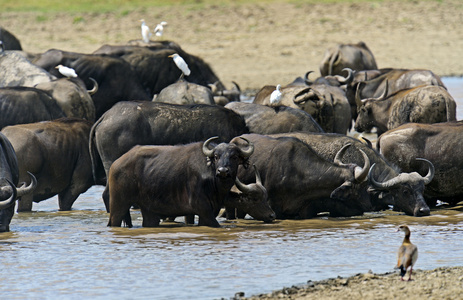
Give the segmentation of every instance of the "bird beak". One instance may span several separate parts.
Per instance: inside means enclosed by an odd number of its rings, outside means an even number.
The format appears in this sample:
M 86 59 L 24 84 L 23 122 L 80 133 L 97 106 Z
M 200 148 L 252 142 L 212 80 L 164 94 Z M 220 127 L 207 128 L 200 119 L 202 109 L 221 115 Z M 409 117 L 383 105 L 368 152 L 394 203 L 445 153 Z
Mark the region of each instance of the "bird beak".
M 171 58 L 174 56 L 172 55 L 167 56 Z

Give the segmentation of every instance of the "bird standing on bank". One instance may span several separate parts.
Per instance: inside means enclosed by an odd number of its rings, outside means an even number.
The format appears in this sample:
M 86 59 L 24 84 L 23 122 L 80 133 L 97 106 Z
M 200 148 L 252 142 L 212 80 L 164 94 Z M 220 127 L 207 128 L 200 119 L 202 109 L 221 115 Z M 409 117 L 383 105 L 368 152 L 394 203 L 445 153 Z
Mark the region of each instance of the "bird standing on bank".
M 398 262 L 395 268 L 400 269 L 401 281 L 406 273 L 408 268 L 410 267 L 410 269 L 408 281 L 411 281 L 413 267 L 417 260 L 418 256 L 418 247 L 410 242 L 410 231 L 409 227 L 405 225 L 402 225 L 398 227 L 397 231 L 403 231 L 405 234 L 405 236 L 401 246 L 399 247 L 398 254 Z
M 60 64 L 55 67 L 57 70 L 58 68 L 59 73 L 68 78 L 74 78 L 78 77 L 78 76 L 74 69 L 64 66 Z
M 270 99 L 270 103 L 272 104 L 276 104 L 280 102 L 282 94 L 280 90 L 281 86 L 279 83 L 276 87 L 276 88 L 271 94 Z
M 151 33 L 149 29 L 149 26 L 147 26 L 144 19 L 139 20 L 142 22 L 141 26 L 141 30 L 142 38 L 145 43 L 149 43 L 151 35 Z
M 185 76 L 189 76 L 191 72 L 187 64 L 183 58 L 179 55 L 176 53 L 171 55 L 167 56 L 170 57 L 171 57 L 176 65 L 182 72 L 180 79 L 185 75 Z
M 155 35 L 161 37 L 163 35 L 164 27 L 165 26 L 167 25 L 167 22 L 163 21 L 157 25 L 154 30 Z

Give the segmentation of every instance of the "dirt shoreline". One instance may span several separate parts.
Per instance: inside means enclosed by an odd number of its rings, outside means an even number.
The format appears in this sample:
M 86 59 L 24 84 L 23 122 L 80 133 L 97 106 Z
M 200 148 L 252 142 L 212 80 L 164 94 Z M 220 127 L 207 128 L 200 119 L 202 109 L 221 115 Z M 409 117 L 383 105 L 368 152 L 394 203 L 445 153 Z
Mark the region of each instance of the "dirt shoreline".
M 455 267 L 447 268 L 443 267 L 432 270 L 418 270 L 413 272 L 412 281 L 401 281 L 398 272 L 382 274 L 366 273 L 344 278 L 341 277 L 313 282 L 309 280 L 306 285 L 288 287 L 270 293 L 253 296 L 247 298 L 236 295 L 235 299 L 263 300 L 276 299 L 334 299 L 372 299 L 376 300 L 385 299 L 429 299 L 433 300 L 450 299 L 463 299 L 463 267 Z M 408 272 L 405 278 L 408 279 Z
M 285 84 L 313 69 L 319 76 L 319 65 L 326 49 L 338 43 L 356 43 L 363 40 L 372 51 L 379 67 L 412 68 L 430 69 L 439 76 L 463 76 L 463 2 L 459 0 L 425 1 L 391 1 L 334 4 L 308 4 L 279 2 L 231 5 L 147 7 L 134 10 L 103 13 L 50 13 L 28 12 L 0 12 L 1 26 L 13 33 L 20 40 L 24 50 L 33 53 L 40 53 L 52 48 L 89 54 L 104 44 L 119 45 L 140 37 L 140 19 L 144 18 L 152 29 L 160 21 L 168 21 L 163 38 L 177 42 L 188 52 L 201 57 L 210 64 L 221 80 L 231 88 L 231 81 L 236 81 L 243 90 L 256 90 L 267 84 Z M 341 278 L 312 282 L 308 286 L 287 288 L 250 299 L 385 299 L 463 299 L 463 267 L 417 271 L 414 282 L 400 282 L 398 274 L 362 274 L 347 278 Z

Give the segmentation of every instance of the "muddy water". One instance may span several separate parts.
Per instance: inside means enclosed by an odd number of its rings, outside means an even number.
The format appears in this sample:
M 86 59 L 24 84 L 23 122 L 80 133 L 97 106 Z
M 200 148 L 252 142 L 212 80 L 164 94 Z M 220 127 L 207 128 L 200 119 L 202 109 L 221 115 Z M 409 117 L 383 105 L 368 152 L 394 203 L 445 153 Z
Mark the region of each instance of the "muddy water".
M 248 220 L 228 222 L 220 218 L 222 228 L 216 229 L 182 225 L 180 218 L 177 223 L 164 223 L 160 228 L 141 228 L 141 215 L 133 210 L 134 228 L 106 228 L 108 217 L 100 198 L 102 187 L 93 187 L 78 199 L 71 212 L 58 212 L 56 197 L 33 206 L 35 212 L 16 214 L 13 219 L 10 232 L 0 234 L 0 283 L 0 294 L 3 299 L 48 299 L 61 297 L 67 299 L 131 299 L 136 298 L 159 299 L 204 299 L 231 298 L 235 292 L 242 291 L 249 295 L 271 291 L 282 287 L 331 277 L 352 275 L 370 270 L 377 273 L 392 271 L 396 257 L 396 251 L 402 240 L 402 234 L 394 231 L 398 224 L 408 223 L 412 230 L 412 241 L 419 246 L 419 258 L 416 268 L 431 269 L 436 267 L 461 265 L 463 260 L 463 206 L 449 208 L 442 206 L 432 212 L 431 217 L 415 218 L 391 211 L 367 214 L 361 217 L 337 219 L 321 216 L 317 219 L 297 221 L 279 221 L 269 224 Z M 462 102 L 463 80 L 458 80 L 454 89 L 444 80 L 454 98 L 458 91 Z

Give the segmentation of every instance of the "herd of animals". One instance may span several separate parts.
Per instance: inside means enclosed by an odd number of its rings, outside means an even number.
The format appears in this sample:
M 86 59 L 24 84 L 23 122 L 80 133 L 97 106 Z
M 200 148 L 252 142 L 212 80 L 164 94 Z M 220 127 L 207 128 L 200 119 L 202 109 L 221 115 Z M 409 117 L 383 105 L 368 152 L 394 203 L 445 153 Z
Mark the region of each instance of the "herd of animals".
M 158 226 L 163 219 L 184 216 L 187 224 L 194 223 L 197 215 L 199 225 L 220 227 L 217 217 L 223 208 L 230 219 L 249 215 L 256 220 L 270 222 L 276 219 L 306 219 L 328 212 L 331 217 L 348 217 L 392 208 L 412 216 L 428 216 L 439 199 L 455 206 L 463 193 L 463 158 L 460 137 L 463 133 L 463 123 L 456 121 L 456 104 L 439 77 L 429 70 L 407 69 L 378 69 L 374 56 L 365 44 L 341 44 L 327 50 L 320 66 L 320 77 L 310 80 L 310 72 L 285 85 L 261 87 L 251 102 L 240 102 L 240 89 L 237 83 L 228 90 L 205 61 L 184 51 L 179 45 L 171 41 L 134 40 L 125 45 L 103 45 L 92 53 L 69 52 L 53 49 L 37 55 L 23 51 L 17 38 L 5 29 L 0 29 L 1 50 L 0 59 L 0 231 L 8 231 L 17 204 L 17 212 L 31 211 L 33 203 L 58 195 L 59 210 L 70 210 L 78 197 L 94 185 L 104 185 L 103 202 L 109 214 L 108 226 L 132 226 L 130 211 L 133 207 L 141 210 L 143 227 Z M 354 129 L 359 132 L 377 131 L 378 137 L 376 144 L 346 135 Z

